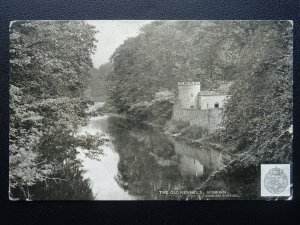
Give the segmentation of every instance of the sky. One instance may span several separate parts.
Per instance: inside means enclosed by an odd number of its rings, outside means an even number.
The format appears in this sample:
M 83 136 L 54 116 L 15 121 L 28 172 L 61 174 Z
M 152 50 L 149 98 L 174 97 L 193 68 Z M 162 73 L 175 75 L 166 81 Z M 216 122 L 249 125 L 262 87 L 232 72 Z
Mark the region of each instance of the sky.
M 99 66 L 109 61 L 110 56 L 113 54 L 117 47 L 121 45 L 127 38 L 137 36 L 142 26 L 151 22 L 150 20 L 91 20 L 87 23 L 94 25 L 99 32 L 96 35 L 96 39 L 98 40 L 97 44 L 97 48 L 96 52 L 92 57 L 93 64 L 95 68 L 99 68 Z

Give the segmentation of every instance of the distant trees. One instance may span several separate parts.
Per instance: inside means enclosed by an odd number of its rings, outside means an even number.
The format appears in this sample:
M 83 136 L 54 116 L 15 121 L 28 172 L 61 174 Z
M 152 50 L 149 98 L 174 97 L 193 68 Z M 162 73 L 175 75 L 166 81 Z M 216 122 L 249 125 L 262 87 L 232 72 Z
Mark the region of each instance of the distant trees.
M 90 55 L 95 49 L 94 27 L 83 22 L 77 21 L 17 21 L 12 23 L 10 28 L 11 40 L 11 60 L 10 113 L 10 189 L 18 188 L 22 189 L 25 198 L 29 197 L 25 188 L 33 185 L 38 181 L 42 181 L 49 178 L 53 172 L 62 169 L 64 159 L 75 160 L 76 152 L 76 147 L 81 146 L 90 149 L 96 148 L 102 142 L 90 138 L 76 137 L 75 134 L 78 127 L 86 122 L 87 118 L 85 111 L 87 107 L 84 95 L 89 76 L 88 72 L 92 66 Z
M 97 101 L 106 101 L 108 96 L 107 91 L 107 89 L 110 87 L 107 87 L 107 78 L 111 72 L 112 70 L 112 66 L 110 62 L 109 62 L 100 66 L 98 69 L 92 68 L 89 73 L 91 74 L 90 80 L 88 84 L 89 92 L 87 97 L 93 99 L 95 99 Z

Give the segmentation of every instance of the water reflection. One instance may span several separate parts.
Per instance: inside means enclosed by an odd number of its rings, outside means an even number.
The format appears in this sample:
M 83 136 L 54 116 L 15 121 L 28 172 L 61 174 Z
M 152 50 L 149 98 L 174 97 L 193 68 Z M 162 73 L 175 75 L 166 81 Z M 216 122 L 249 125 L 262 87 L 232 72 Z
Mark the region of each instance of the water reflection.
M 175 152 L 182 157 L 182 163 L 191 165 L 193 161 L 194 162 L 192 167 L 195 172 L 194 173 L 196 173 L 197 167 L 196 165 L 200 165 L 198 167 L 199 170 L 201 164 L 202 169 L 202 174 L 205 173 L 209 173 L 216 170 L 220 169 L 222 166 L 221 160 L 222 156 L 220 152 L 211 149 L 199 148 L 188 145 L 186 143 L 182 142 L 175 141 L 173 138 L 169 138 L 174 144 Z M 205 171 L 204 173 L 203 171 L 204 169 Z M 192 171 L 190 172 L 193 173 Z
M 115 117 L 108 117 L 108 133 L 113 138 L 112 143 L 114 147 L 115 151 L 119 153 L 120 160 L 118 166 L 118 174 L 117 181 L 119 185 L 131 195 L 141 199 L 179 199 L 186 196 L 170 196 L 160 195 L 158 191 L 165 190 L 193 190 L 200 185 L 207 177 L 209 173 L 217 169 L 221 166 L 220 161 L 221 157 L 219 153 L 211 150 L 201 150 L 173 140 L 165 135 L 160 131 L 154 128 L 141 124 L 137 125 L 133 125 L 132 121 L 123 118 Z
M 103 154 L 100 161 L 95 159 L 88 158 L 84 153 L 85 150 L 79 148 L 79 153 L 76 157 L 82 161 L 83 168 L 85 171 L 83 177 L 92 181 L 92 185 L 91 189 L 95 196 L 95 200 L 131 200 L 135 198 L 131 196 L 124 190 L 120 187 L 116 180 L 118 174 L 118 170 L 119 154 L 114 151 L 114 147 L 111 143 L 107 143 L 101 147 L 103 151 Z M 87 126 L 80 128 L 79 135 L 86 132 L 90 134 L 95 134 L 98 132 L 105 134 L 106 138 L 111 139 L 107 132 L 107 116 L 100 116 L 91 118 L 90 122 Z
M 88 158 L 84 149 L 78 149 L 77 157 L 73 161 L 69 160 L 61 174 L 54 175 L 62 180 L 51 180 L 46 184 L 37 184 L 34 188 L 33 193 L 35 193 L 34 199 L 79 200 L 123 200 L 146 199 L 185 199 L 187 196 L 177 195 L 161 195 L 158 191 L 172 190 L 174 191 L 179 190 L 186 191 L 193 190 L 201 185 L 207 178 L 211 172 L 221 168 L 221 156 L 219 152 L 190 146 L 182 142 L 175 141 L 174 139 L 163 134 L 162 131 L 143 124 L 135 124 L 131 121 L 123 117 L 116 115 L 92 117 L 89 124 L 79 130 L 79 134 L 87 133 L 92 134 L 100 133 L 104 134 L 109 141 L 102 147 L 104 155 L 99 160 Z M 103 104 L 98 104 L 94 105 L 94 109 L 100 108 Z
M 203 165 L 201 165 L 199 161 L 192 158 L 188 157 L 184 155 L 183 154 L 180 158 L 180 167 L 181 175 L 188 175 L 203 176 Z

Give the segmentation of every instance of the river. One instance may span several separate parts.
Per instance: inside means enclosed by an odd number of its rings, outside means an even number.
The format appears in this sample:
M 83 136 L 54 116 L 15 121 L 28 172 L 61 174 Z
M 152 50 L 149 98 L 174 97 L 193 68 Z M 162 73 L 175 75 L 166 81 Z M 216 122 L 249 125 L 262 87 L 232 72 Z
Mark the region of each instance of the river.
M 65 159 L 65 163 L 63 169 L 56 172 L 53 176 L 61 180 L 56 179 L 38 183 L 30 189 L 33 200 L 170 200 L 185 200 L 190 195 L 186 193 L 180 195 L 179 191 L 185 192 L 192 191 L 201 186 L 207 179 L 211 173 L 221 168 L 221 153 L 211 149 L 205 149 L 189 145 L 184 142 L 180 142 L 169 136 L 165 135 L 161 129 L 144 124 L 136 124 L 126 118 L 119 115 L 110 114 L 101 116 L 92 117 L 87 125 L 79 129 L 78 136 L 87 133 L 93 135 L 97 133 L 103 134 L 108 141 L 99 148 L 103 151 L 98 160 L 86 154 L 87 150 L 78 148 L 75 159 Z M 104 103 L 98 102 L 89 108 L 90 112 L 102 107 Z M 194 199 L 198 198 L 196 194 Z
M 84 150 L 79 150 L 78 159 L 82 160 L 83 179 L 88 180 L 95 200 L 125 200 L 148 199 L 181 199 L 181 196 L 171 195 L 164 195 L 165 191 L 189 191 L 199 187 L 210 174 L 221 167 L 221 155 L 218 151 L 201 149 L 187 145 L 183 142 L 179 142 L 166 135 L 160 130 L 144 124 L 135 125 L 128 119 L 115 115 L 105 115 L 91 118 L 88 125 L 83 127 L 79 130 L 79 134 L 85 133 L 94 134 L 98 132 L 103 133 L 109 141 L 102 146 L 103 154 L 100 160 L 92 159 L 83 154 Z M 103 103 L 97 103 L 89 109 L 92 110 L 102 107 Z

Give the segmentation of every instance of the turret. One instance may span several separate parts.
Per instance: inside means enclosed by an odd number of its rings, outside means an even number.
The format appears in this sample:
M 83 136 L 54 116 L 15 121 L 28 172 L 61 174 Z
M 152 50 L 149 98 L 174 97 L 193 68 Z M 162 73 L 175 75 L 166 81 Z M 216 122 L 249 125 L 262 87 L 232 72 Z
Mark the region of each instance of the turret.
M 178 82 L 178 96 L 179 106 L 183 109 L 198 109 L 198 94 L 200 91 L 200 82 Z

